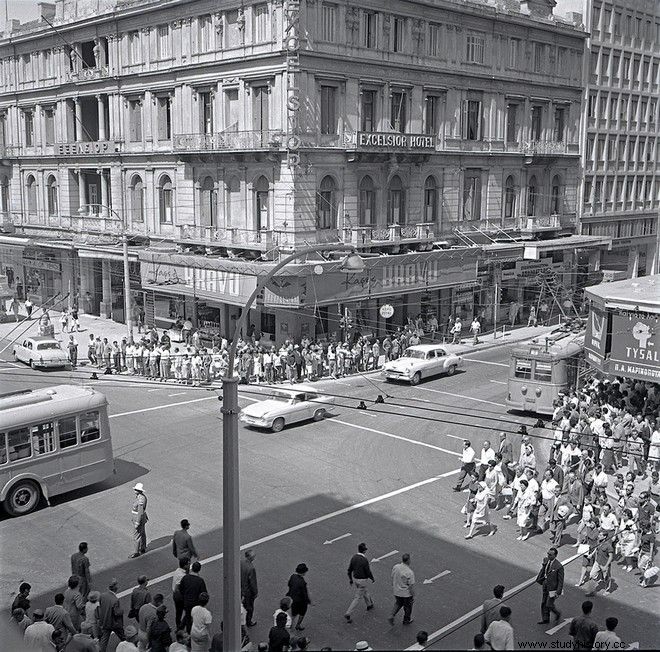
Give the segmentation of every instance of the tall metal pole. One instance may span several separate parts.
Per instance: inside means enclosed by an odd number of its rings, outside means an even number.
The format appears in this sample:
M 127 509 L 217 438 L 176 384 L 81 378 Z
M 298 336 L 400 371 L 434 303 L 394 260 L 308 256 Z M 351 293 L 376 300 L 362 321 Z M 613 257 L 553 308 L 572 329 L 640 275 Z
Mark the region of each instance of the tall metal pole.
M 131 306 L 130 268 L 129 264 L 128 245 L 128 237 L 125 226 L 124 224 L 122 241 L 123 251 L 124 294 L 124 307 L 128 338 L 128 344 L 133 343 L 133 330 Z
M 239 652 L 241 645 L 240 605 L 241 601 L 240 564 L 240 506 L 238 420 L 239 413 L 238 396 L 238 379 L 234 374 L 234 363 L 240 334 L 246 325 L 250 309 L 267 284 L 277 272 L 290 262 L 307 254 L 322 251 L 355 251 L 355 246 L 342 244 L 329 244 L 302 248 L 283 259 L 258 281 L 254 290 L 247 300 L 235 327 L 234 335 L 229 348 L 227 374 L 222 380 L 223 448 L 222 469 L 223 473 L 223 649 L 229 652 Z

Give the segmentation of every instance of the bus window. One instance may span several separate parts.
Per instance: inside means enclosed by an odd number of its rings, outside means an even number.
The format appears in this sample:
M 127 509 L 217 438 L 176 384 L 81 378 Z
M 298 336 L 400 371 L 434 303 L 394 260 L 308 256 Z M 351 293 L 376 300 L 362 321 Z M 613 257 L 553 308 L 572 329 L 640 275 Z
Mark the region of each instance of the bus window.
M 58 420 L 59 440 L 59 448 L 62 449 L 77 445 L 77 436 L 76 417 L 66 417 Z
M 516 360 L 515 373 L 515 378 L 531 379 L 531 371 L 532 365 L 531 361 L 527 360 Z
M 537 360 L 535 368 L 535 380 L 546 382 L 550 382 L 552 378 L 552 364 L 538 361 Z
M 5 433 L 0 433 L 0 465 L 7 463 L 7 455 L 6 440 Z
M 54 427 L 52 422 L 32 425 L 31 429 L 33 448 L 36 454 L 41 455 L 53 452 L 55 448 Z
M 31 457 L 32 453 L 31 447 L 30 430 L 26 426 L 15 430 L 11 430 L 7 432 L 8 444 L 9 461 L 15 461 Z
M 99 417 L 99 412 L 88 412 L 80 415 L 80 421 L 81 443 L 86 443 L 100 438 Z

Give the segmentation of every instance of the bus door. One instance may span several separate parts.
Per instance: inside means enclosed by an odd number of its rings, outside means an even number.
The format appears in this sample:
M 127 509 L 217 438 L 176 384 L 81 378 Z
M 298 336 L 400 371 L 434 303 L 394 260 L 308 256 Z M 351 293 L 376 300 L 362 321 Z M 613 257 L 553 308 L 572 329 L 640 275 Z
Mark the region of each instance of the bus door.
M 81 461 L 81 452 L 78 443 L 77 417 L 73 415 L 71 416 L 62 416 L 57 419 L 58 442 L 61 480 L 66 492 L 68 487 L 73 487 L 80 475 Z

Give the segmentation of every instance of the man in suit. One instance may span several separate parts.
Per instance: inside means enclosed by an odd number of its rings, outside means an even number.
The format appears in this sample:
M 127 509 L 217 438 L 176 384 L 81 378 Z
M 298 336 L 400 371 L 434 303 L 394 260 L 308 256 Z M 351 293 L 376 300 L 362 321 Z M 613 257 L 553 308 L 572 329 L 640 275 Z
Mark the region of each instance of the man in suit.
M 99 624 L 101 631 L 101 635 L 99 641 L 99 652 L 106 652 L 110 637 L 113 631 L 122 642 L 125 638 L 123 623 L 123 611 L 116 593 L 118 586 L 117 580 L 113 578 L 109 583 L 107 591 L 101 593 L 99 601 Z
M 192 626 L 192 619 L 191 612 L 194 607 L 200 604 L 199 597 L 201 593 L 208 593 L 205 582 L 199 575 L 201 568 L 201 564 L 197 561 L 192 564 L 191 569 L 189 574 L 183 576 L 179 585 L 179 590 L 181 594 L 182 598 L 184 613 L 183 624 L 189 634 Z
M 499 452 L 502 457 L 502 462 L 501 467 L 507 481 L 510 481 L 513 477 L 514 473 L 512 468 L 513 460 L 513 450 L 511 442 L 508 440 L 505 432 L 501 432 L 500 437 Z
M 188 531 L 190 527 L 190 523 L 186 518 L 180 521 L 181 529 L 174 533 L 172 543 L 173 551 L 173 555 L 178 559 L 186 558 L 190 560 L 199 558 L 191 536 Z
M 78 547 L 78 551 L 71 556 L 71 575 L 75 575 L 79 577 L 79 589 L 82 597 L 86 599 L 89 593 L 91 585 L 90 563 L 87 556 L 88 548 L 88 544 L 85 542 L 81 542 Z
M 563 590 L 564 576 L 564 568 L 557 558 L 557 548 L 551 547 L 548 551 L 547 557 L 543 561 L 542 566 L 535 581 L 542 586 L 543 590 L 541 608 L 542 620 L 537 624 L 546 624 L 550 622 L 550 611 L 554 614 L 558 621 L 561 616 L 561 612 L 555 607 L 555 599 L 560 596 Z
M 257 577 L 255 568 L 253 562 L 256 556 L 252 549 L 245 550 L 245 555 L 240 564 L 241 576 L 241 588 L 243 605 L 246 610 L 246 627 L 252 627 L 257 623 L 253 620 L 254 604 L 255 600 L 258 594 Z

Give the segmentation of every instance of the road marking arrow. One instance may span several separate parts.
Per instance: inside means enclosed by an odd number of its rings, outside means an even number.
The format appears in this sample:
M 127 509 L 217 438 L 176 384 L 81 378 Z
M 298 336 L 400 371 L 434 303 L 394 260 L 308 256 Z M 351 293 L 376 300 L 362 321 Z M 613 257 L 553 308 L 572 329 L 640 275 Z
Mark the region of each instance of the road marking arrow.
M 352 534 L 351 533 L 347 533 L 338 537 L 324 541 L 323 545 L 328 545 L 345 538 L 352 536 Z
M 638 649 L 640 648 L 639 642 L 634 642 L 630 644 L 627 649 L 629 650 Z
M 423 584 L 431 584 L 436 580 L 442 577 L 451 573 L 451 571 L 449 570 L 445 570 L 431 578 L 425 579 L 424 578 Z
M 396 550 L 394 550 L 380 557 L 374 558 L 371 559 L 371 563 L 378 562 L 386 558 L 394 555 L 398 553 L 400 551 Z
M 568 618 L 566 619 L 565 619 L 554 627 L 548 630 L 546 630 L 546 634 L 549 635 L 553 635 L 559 631 L 571 622 L 572 618 Z

